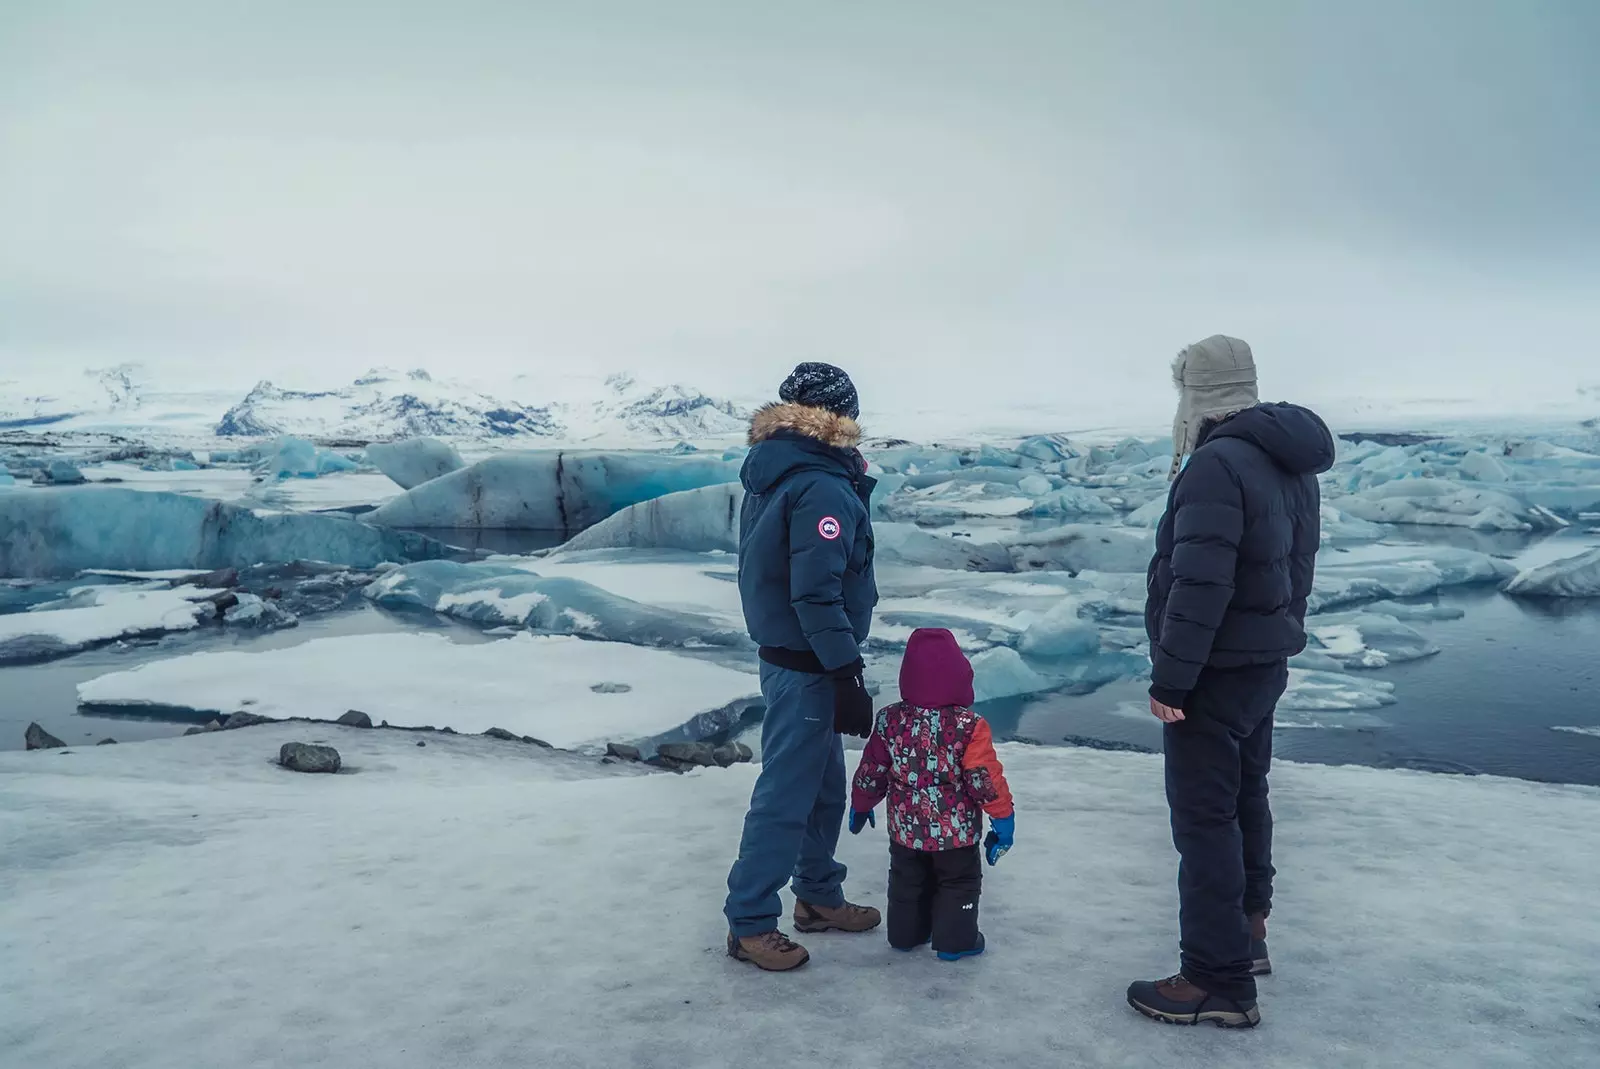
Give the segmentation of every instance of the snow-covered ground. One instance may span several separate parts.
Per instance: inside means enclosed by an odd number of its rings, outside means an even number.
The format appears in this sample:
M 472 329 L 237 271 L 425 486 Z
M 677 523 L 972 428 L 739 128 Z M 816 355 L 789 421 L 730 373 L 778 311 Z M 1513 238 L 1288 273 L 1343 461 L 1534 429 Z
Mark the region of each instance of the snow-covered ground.
M 566 748 L 648 738 L 669 732 L 704 714 L 724 713 L 731 724 L 746 704 L 760 697 L 756 675 L 653 649 L 566 637 L 519 634 L 491 642 L 459 644 L 436 632 L 331 637 L 277 650 L 200 652 L 160 660 L 91 680 L 78 687 L 81 703 L 121 707 L 156 706 L 225 715 L 241 710 L 275 718 L 305 717 L 332 721 L 353 708 L 400 727 L 434 726 L 475 734 L 496 727 Z
M 196 1066 L 375 1066 L 746 1067 L 768 1063 L 873 1069 L 914 1065 L 1300 1067 L 1589 1067 L 1600 1047 L 1599 937 L 1587 891 L 1600 879 L 1600 790 L 1398 772 L 1282 765 L 1274 776 L 1280 880 L 1271 936 L 1277 974 L 1262 983 L 1264 1026 L 1249 1034 L 1159 1027 L 1122 1004 L 1127 981 L 1167 974 L 1175 966 L 1175 867 L 1156 757 L 1002 746 L 1019 811 L 1018 845 L 987 877 L 982 907 L 989 954 L 954 966 L 889 950 L 881 935 L 807 937 L 814 961 L 795 975 L 763 975 L 724 956 L 721 900 L 755 768 L 652 775 L 525 746 L 458 738 L 289 723 L 159 742 L 0 757 L 0 1063 L 54 1069 L 175 1069 Z M 882 907 L 888 854 L 881 831 L 842 840 L 854 897 Z M 299 776 L 270 763 L 282 742 L 335 744 L 349 771 L 337 776 Z

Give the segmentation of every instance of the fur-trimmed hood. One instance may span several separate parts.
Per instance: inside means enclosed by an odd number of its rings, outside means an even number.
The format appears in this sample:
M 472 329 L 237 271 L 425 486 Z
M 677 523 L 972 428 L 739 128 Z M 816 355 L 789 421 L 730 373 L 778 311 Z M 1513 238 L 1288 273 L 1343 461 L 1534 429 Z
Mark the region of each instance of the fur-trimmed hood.
M 837 449 L 854 449 L 858 447 L 862 437 L 861 429 L 856 420 L 824 409 L 783 402 L 764 405 L 753 417 L 747 443 L 753 446 L 771 439 L 777 432 L 786 431 L 816 440 Z
M 743 466 L 741 479 L 747 491 L 756 494 L 766 493 L 797 472 L 808 471 L 839 477 L 870 492 L 871 481 L 865 474 L 865 463 L 857 447 L 862 435 L 856 420 L 823 409 L 790 403 L 776 403 L 765 406 L 754 415 L 749 435 L 750 449 Z

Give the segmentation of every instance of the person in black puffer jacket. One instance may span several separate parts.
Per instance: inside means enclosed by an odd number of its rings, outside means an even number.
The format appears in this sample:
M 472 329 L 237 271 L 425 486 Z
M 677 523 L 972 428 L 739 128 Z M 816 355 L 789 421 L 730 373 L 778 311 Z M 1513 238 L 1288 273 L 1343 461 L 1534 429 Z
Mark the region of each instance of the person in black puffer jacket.
M 1320 540 L 1320 474 L 1332 468 L 1335 440 L 1321 418 L 1302 406 L 1258 403 L 1254 358 L 1245 342 L 1218 335 L 1184 349 L 1173 369 L 1182 400 L 1175 425 L 1172 486 L 1147 578 L 1146 624 L 1152 657 L 1151 710 L 1163 722 L 1167 793 L 1180 865 L 1181 974 L 1164 981 L 1134 983 L 1127 998 L 1136 1009 L 1161 1021 L 1249 1027 L 1260 1021 L 1254 977 L 1269 971 L 1264 932 L 1272 895 L 1271 823 L 1267 782 L 1275 707 L 1287 687 L 1288 660 L 1306 647 L 1304 622 Z

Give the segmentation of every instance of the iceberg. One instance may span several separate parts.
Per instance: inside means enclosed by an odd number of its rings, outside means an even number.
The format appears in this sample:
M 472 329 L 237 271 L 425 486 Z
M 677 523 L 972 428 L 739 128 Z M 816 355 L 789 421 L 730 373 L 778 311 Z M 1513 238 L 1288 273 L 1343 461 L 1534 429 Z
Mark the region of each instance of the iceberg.
M 33 480 L 36 484 L 68 486 L 84 484 L 87 480 L 76 463 L 69 459 L 58 457 L 51 459 L 34 473 Z
M 352 708 L 395 726 L 448 728 L 477 734 L 496 727 L 567 748 L 649 738 L 695 721 L 703 730 L 729 727 L 760 698 L 757 676 L 680 655 L 577 638 L 518 635 L 489 641 L 458 643 L 435 633 L 389 633 L 321 638 L 287 648 L 263 651 L 205 651 L 174 657 L 92 679 L 77 686 L 79 702 L 91 710 L 135 711 L 141 707 L 189 711 L 196 717 L 245 710 L 267 717 L 335 720 Z
M 1101 649 L 1100 631 L 1093 625 L 1080 619 L 1077 602 L 1067 599 L 1030 625 L 1023 633 L 1018 647 L 1020 652 L 1031 660 L 1044 662 L 1077 661 L 1094 655 Z
M 1084 571 L 1126 573 L 1146 571 L 1154 552 L 1154 535 L 1152 531 L 1085 524 L 1071 524 L 1021 536 L 1009 540 L 1008 547 L 1017 570 L 1062 570 L 1074 573 Z
M 355 470 L 357 465 L 344 456 L 329 450 L 319 448 L 306 439 L 284 436 L 276 439 L 267 450 L 256 469 L 259 474 L 278 479 L 301 478 L 314 478 L 328 474 Z
M 1505 593 L 1516 597 L 1533 598 L 1581 598 L 1600 597 L 1600 547 L 1581 554 L 1522 571 L 1511 578 L 1504 588 Z
M 674 492 L 737 481 L 739 464 L 711 457 L 621 453 L 536 451 L 501 454 L 420 485 L 379 507 L 368 516 L 373 522 L 396 527 L 526 529 L 575 534 L 632 505 Z
M 980 572 L 1009 572 L 1015 569 L 1010 553 L 999 543 L 982 542 L 925 531 L 913 525 L 889 522 L 875 525 L 873 532 L 876 560 L 953 570 Z M 732 549 L 737 550 L 737 539 Z
M 1290 668 L 1288 689 L 1278 705 L 1283 710 L 1315 712 L 1371 710 L 1396 703 L 1394 685 L 1370 676 L 1359 677 L 1340 673 Z
M 981 702 L 1048 692 L 1059 688 L 1059 683 L 1046 677 L 1028 665 L 1017 651 L 1009 647 L 997 646 L 972 657 L 975 700 Z
M 625 508 L 575 536 L 562 547 L 563 553 L 616 548 L 672 549 L 696 552 L 738 552 L 743 490 L 739 483 L 726 483 L 668 494 Z
M 196 628 L 203 619 L 216 617 L 219 608 L 213 599 L 223 592 L 185 585 L 174 587 L 164 582 L 131 586 L 89 586 L 71 590 L 65 599 L 33 606 L 30 610 L 0 615 L 0 665 L 58 657 L 123 638 Z
M 363 594 L 375 603 L 390 608 L 418 608 L 446 614 L 487 627 L 514 626 L 548 634 L 576 636 L 644 646 L 691 648 L 719 647 L 746 648 L 750 643 L 743 630 L 706 615 L 643 604 L 570 576 L 543 576 L 519 567 L 491 562 L 458 563 L 447 561 L 429 561 L 397 568 L 369 584 Z
M 1566 524 L 1544 510 L 1528 503 L 1505 491 L 1475 488 L 1439 479 L 1412 479 L 1408 478 L 1340 498 L 1336 503 L 1342 511 L 1357 518 L 1377 523 L 1460 527 L 1478 530 L 1523 531 L 1558 529 Z
M 889 521 L 913 523 L 926 526 L 942 526 L 969 519 L 992 518 L 1010 518 L 1033 515 L 1039 507 L 1035 499 L 1022 493 L 1016 485 L 999 482 L 949 480 L 925 489 L 906 489 L 885 499 L 880 506 L 880 513 Z
M 1397 547 L 1394 551 L 1381 556 L 1360 556 L 1356 559 L 1328 561 L 1326 553 L 1319 557 L 1313 591 L 1308 603 L 1312 614 L 1372 601 L 1428 595 L 1449 587 L 1501 583 L 1517 573 L 1511 562 L 1474 551 L 1449 547 Z
M 380 471 L 403 489 L 407 490 L 464 467 L 464 462 L 454 446 L 431 437 L 424 436 L 387 443 L 374 443 L 366 448 L 366 457 Z
M 384 562 L 407 562 L 445 557 L 460 552 L 424 536 L 372 526 L 341 515 L 268 513 L 170 492 L 149 492 L 120 488 L 80 487 L 49 493 L 8 493 L 0 496 L 0 577 L 47 577 L 72 575 L 92 568 L 142 572 L 184 568 L 199 571 L 305 559 L 370 569 Z
M 1419 660 L 1439 653 L 1440 649 L 1419 632 L 1394 617 L 1372 612 L 1312 616 L 1308 618 L 1306 629 L 1326 654 L 1347 668 L 1380 668 L 1391 664 Z

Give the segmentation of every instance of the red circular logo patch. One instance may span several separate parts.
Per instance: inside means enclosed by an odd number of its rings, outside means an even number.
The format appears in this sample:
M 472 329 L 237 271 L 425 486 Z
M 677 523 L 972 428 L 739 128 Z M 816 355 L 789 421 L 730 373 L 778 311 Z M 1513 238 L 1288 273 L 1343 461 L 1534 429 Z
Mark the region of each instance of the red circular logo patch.
M 821 519 L 818 525 L 819 534 L 826 540 L 834 540 L 840 537 L 841 527 L 839 522 L 835 517 L 828 516 Z

